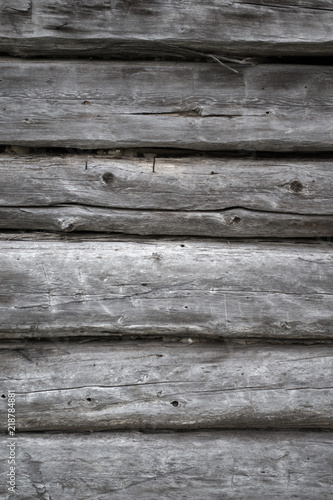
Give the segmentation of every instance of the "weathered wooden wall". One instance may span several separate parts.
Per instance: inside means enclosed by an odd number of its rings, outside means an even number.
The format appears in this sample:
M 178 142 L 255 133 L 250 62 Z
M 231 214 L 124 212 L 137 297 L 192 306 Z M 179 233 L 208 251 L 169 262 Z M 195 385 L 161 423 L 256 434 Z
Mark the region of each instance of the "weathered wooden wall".
M 252 2 L 219 0 L 175 2 L 158 0 L 122 1 L 5 0 L 0 6 L 0 316 L 0 496 L 12 500 L 5 483 L 8 471 L 7 391 L 16 392 L 16 499 L 125 499 L 332 499 L 332 458 L 333 253 L 333 159 L 332 20 L 332 0 L 309 0 Z

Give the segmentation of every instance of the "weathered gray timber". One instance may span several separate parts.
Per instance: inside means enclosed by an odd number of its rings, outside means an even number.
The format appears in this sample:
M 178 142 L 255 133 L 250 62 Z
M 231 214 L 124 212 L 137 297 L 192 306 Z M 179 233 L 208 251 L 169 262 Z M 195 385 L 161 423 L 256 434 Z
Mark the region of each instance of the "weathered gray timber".
M 333 333 L 332 313 L 333 299 L 332 289 L 333 273 L 332 244 L 280 243 L 232 243 L 223 241 L 145 240 L 132 237 L 133 241 L 84 241 L 79 243 L 74 240 L 54 241 L 0 241 L 0 330 L 2 338 L 27 336 L 31 337 L 98 334 L 106 336 L 110 333 L 156 335 L 195 335 L 228 337 L 331 338 Z
M 172 0 L 123 0 L 119 1 L 89 0 L 74 1 L 62 0 L 7 0 L 1 3 L 0 14 L 0 51 L 16 55 L 54 55 L 58 56 L 78 55 L 82 56 L 97 55 L 109 56 L 134 54 L 138 56 L 183 53 L 176 46 L 224 54 L 260 55 L 333 55 L 333 42 L 331 29 L 333 22 L 333 5 L 331 0 L 296 0 L 292 2 L 286 0 L 261 2 L 248 0 L 231 1 L 227 0 L 194 0 L 183 2 Z
M 1 376 L 1 395 L 13 390 L 16 394 L 16 426 L 18 431 L 88 431 L 130 429 L 143 429 L 254 428 L 333 428 L 332 388 L 333 366 L 333 346 L 271 345 L 267 346 L 171 343 L 155 342 L 92 342 L 81 344 L 75 341 L 60 341 L 47 343 L 43 342 L 23 348 L 0 350 Z M 0 404 L 0 430 L 5 431 L 7 427 L 7 400 L 2 396 Z
M 15 495 L 7 493 L 7 437 L 0 436 L 1 448 L 1 490 L 3 500 L 29 500 L 37 498 L 70 500 L 77 499 L 120 500 L 155 499 L 222 500 L 250 500 L 267 499 L 271 500 L 291 498 L 306 500 L 331 500 L 333 493 L 332 469 L 333 465 L 333 433 L 293 432 L 244 432 L 240 431 L 202 432 L 189 433 L 143 434 L 134 432 L 128 433 L 98 433 L 90 435 L 69 434 L 45 435 L 31 433 L 17 436 L 17 490 Z
M 24 208 L 0 208 L 0 228 L 5 229 L 9 228 L 14 229 L 62 231 L 68 232 L 75 231 L 102 231 L 140 235 L 165 235 L 188 236 L 227 237 L 324 237 L 333 236 L 333 216 L 310 216 L 290 214 L 278 214 L 266 212 L 259 213 L 241 209 L 227 210 L 222 213 L 206 212 L 178 212 L 117 210 L 92 207 L 84 207 L 62 206 L 64 207 Z
M 0 63 L 0 135 L 2 144 L 41 147 L 75 147 L 84 149 L 118 147 L 166 147 L 211 150 L 316 151 L 328 151 L 332 149 L 333 135 L 333 107 L 332 86 L 333 68 L 328 66 L 260 65 L 252 67 L 240 67 L 237 74 L 216 64 L 138 62 L 92 61 L 29 61 L 2 59 Z
M 42 156 L 29 155 L 21 157 L 4 154 L 0 156 L 0 228 L 5 229 L 35 229 L 63 231 L 108 231 L 135 234 L 186 235 L 220 237 L 251 237 L 266 236 L 289 237 L 333 236 L 333 166 L 330 160 L 288 159 L 239 159 L 177 158 L 171 159 L 156 158 L 152 160 L 126 159 L 118 160 L 94 155 Z
M 333 236 L 333 173 L 332 162 L 327 160 L 291 159 L 238 159 L 178 158 L 170 159 L 156 158 L 152 160 L 127 159 L 117 160 L 105 157 L 89 155 L 52 156 L 48 155 L 18 157 L 5 154 L 0 156 L 0 228 L 67 231 L 106 231 L 148 235 L 156 234 L 167 235 L 226 237 L 251 237 L 266 236 L 289 237 Z
M 91 155 L 34 155 L 18 156 L 0 153 L 0 207 L 39 207 L 65 204 L 137 210 L 202 211 L 220 211 L 237 208 L 261 212 L 313 215 L 333 215 L 333 160 L 280 158 L 269 159 L 235 158 L 207 158 L 203 157 L 139 159 L 113 159 L 109 156 Z

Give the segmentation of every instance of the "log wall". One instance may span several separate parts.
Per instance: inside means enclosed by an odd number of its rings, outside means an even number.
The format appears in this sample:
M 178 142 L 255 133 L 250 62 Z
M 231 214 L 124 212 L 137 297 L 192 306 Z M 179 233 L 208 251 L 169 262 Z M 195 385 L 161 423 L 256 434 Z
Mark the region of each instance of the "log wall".
M 157 0 L 121 1 L 7 0 L 0 5 L 0 457 L 1 498 L 60 500 L 65 499 L 176 499 L 329 499 L 333 497 L 332 460 L 333 253 L 332 65 L 333 41 L 331 32 L 333 5 L 330 0 L 260 2 L 215 0 L 178 2 Z M 9 459 L 15 447 L 15 491 L 8 490 Z M 15 392 L 15 416 L 11 403 Z

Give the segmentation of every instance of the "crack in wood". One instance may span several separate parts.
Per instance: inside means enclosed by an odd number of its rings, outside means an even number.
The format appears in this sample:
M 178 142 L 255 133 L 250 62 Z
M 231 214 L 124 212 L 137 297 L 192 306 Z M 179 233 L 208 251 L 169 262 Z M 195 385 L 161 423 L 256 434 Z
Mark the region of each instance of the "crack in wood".
M 131 213 L 135 214 L 150 213 L 161 213 L 165 214 L 172 213 L 176 215 L 185 214 L 189 215 L 193 213 L 214 214 L 223 214 L 239 210 L 261 214 L 292 215 L 296 215 L 310 217 L 316 217 L 320 216 L 325 217 L 329 217 L 333 216 L 333 211 L 324 215 L 320 213 L 312 212 L 307 213 L 294 211 L 271 210 L 263 210 L 257 209 L 243 205 L 238 206 L 234 205 L 219 209 L 205 209 L 197 208 L 182 210 L 171 208 L 149 208 L 139 209 L 123 206 L 112 206 L 85 204 L 73 202 L 72 203 L 66 202 L 68 203 L 54 203 L 47 205 L 21 206 L 13 205 L 7 205 L 0 208 L 0 210 L 4 212 L 8 209 L 8 213 L 15 210 L 32 214 L 42 209 L 46 215 L 48 211 L 59 208 L 67 208 L 71 207 L 86 210 L 90 212 L 94 209 L 97 211 L 104 211 L 111 214 L 114 213 Z M 160 194 L 167 194 L 172 192 L 166 192 L 160 191 Z

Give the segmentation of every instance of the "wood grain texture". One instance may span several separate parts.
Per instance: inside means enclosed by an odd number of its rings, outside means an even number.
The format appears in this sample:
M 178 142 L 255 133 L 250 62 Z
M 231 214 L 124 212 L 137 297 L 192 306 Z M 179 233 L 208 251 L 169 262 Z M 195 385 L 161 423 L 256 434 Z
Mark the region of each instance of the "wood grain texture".
M 3 394 L 8 390 L 16 392 L 16 425 L 18 431 L 89 431 L 131 429 L 151 430 L 162 429 L 273 428 L 333 428 L 332 396 L 333 346 L 270 345 L 266 346 L 206 344 L 191 344 L 152 342 L 91 342 L 83 344 L 60 340 L 55 342 L 35 344 L 22 348 L 0 350 L 1 370 L 0 382 Z M 7 424 L 7 400 L 1 397 L 0 430 L 5 431 Z
M 0 229 L 40 230 L 69 232 L 74 231 L 83 231 L 110 232 L 139 235 L 163 235 L 186 236 L 227 237 L 278 237 L 282 238 L 299 237 L 328 237 L 333 236 L 333 216 L 310 216 L 290 214 L 278 214 L 266 212 L 255 212 L 239 209 L 227 210 L 221 213 L 209 212 L 179 212 L 124 210 L 105 209 L 83 206 L 74 207 L 70 205 L 61 207 L 26 208 L 0 208 Z
M 70 155 L 66 156 L 32 155 L 20 157 L 4 154 L 0 158 L 0 229 L 15 229 L 65 231 L 106 231 L 132 234 L 225 237 L 316 237 L 333 236 L 333 173 L 332 162 L 328 160 L 291 159 L 263 159 L 229 158 L 219 159 L 197 158 L 114 159 L 110 157 L 91 155 Z
M 137 240 L 131 241 L 122 240 L 76 242 L 72 240 L 56 241 L 0 241 L 0 310 L 1 318 L 0 331 L 2 337 L 84 335 L 107 335 L 111 333 L 127 334 L 226 337 L 332 338 L 332 292 L 333 272 L 332 243 L 314 245 L 303 243 L 232 243 L 223 241 Z
M 186 211 L 220 211 L 233 208 L 290 214 L 319 215 L 333 215 L 333 161 L 328 159 L 288 158 L 262 159 L 224 157 L 220 158 L 208 158 L 202 157 L 142 159 L 134 158 L 114 159 L 110 156 L 66 154 L 62 156 L 33 154 L 22 156 L 0 153 L 0 207 L 38 207 L 68 204 L 119 209 Z
M 237 74 L 216 64 L 143 62 L 137 63 L 90 61 L 19 61 L 3 58 L 0 63 L 0 134 L 2 143 L 39 147 L 76 147 L 81 149 L 119 147 L 167 147 L 208 150 L 317 151 L 331 151 L 333 138 L 332 85 L 333 68 L 329 66 L 260 65 L 253 67 L 240 67 Z
M 30 500 L 34 498 L 71 500 L 75 499 L 121 500 L 154 499 L 173 500 L 177 497 L 190 500 L 212 499 L 255 500 L 262 498 L 274 500 L 290 498 L 306 500 L 320 499 L 331 500 L 333 493 L 332 471 L 333 461 L 333 433 L 277 432 L 228 432 L 208 432 L 155 434 L 127 433 L 98 433 L 90 435 L 47 435 L 35 434 L 17 435 L 17 491 L 14 497 L 20 500 Z M 6 438 L 1 436 L 1 491 L 3 500 L 11 500 L 14 495 L 6 496 Z
M 16 55 L 78 56 L 101 55 L 105 57 L 131 55 L 135 56 L 187 54 L 176 47 L 188 48 L 225 54 L 248 55 L 333 55 L 333 45 L 331 29 L 333 21 L 333 6 L 331 0 L 296 0 L 292 2 L 286 0 L 261 2 L 248 0 L 211 0 L 207 1 L 193 0 L 184 2 L 157 0 L 124 0 L 116 1 L 92 0 L 71 1 L 59 0 L 7 0 L 1 3 L 0 14 L 0 51 Z

